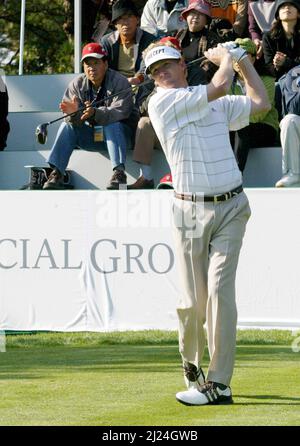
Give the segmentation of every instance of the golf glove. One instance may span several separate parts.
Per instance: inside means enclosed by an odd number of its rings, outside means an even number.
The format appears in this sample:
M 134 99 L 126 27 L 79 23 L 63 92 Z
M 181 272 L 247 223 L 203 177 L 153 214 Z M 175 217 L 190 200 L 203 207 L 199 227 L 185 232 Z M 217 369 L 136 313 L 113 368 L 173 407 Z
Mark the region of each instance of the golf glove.
M 234 42 L 225 42 L 220 45 L 228 50 L 232 57 L 234 61 L 238 63 L 246 57 L 247 57 L 247 52 L 237 44 Z

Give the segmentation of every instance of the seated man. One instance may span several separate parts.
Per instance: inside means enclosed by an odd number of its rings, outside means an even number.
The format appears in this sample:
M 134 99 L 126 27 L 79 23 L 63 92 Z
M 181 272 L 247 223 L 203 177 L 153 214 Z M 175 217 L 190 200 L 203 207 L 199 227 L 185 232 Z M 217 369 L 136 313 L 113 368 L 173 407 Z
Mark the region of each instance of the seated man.
M 98 43 L 89 43 L 83 48 L 81 61 L 83 62 L 84 72 L 70 83 L 60 104 L 60 108 L 65 114 L 76 113 L 69 117 L 61 124 L 49 157 L 48 162 L 53 170 L 48 180 L 44 185 L 43 189 L 63 189 L 63 175 L 73 151 L 76 147 L 93 150 L 107 148 L 113 168 L 113 175 L 107 189 L 118 189 L 120 184 L 126 184 L 125 164 L 127 147 L 131 144 L 131 137 L 137 121 L 130 84 L 124 76 L 117 72 L 108 68 L 107 54 Z M 79 107 L 89 107 L 84 111 L 77 112 Z M 91 105 L 95 101 L 95 106 Z
M 142 62 L 142 53 L 155 38 L 152 34 L 142 30 L 139 26 L 139 15 L 134 3 L 130 0 L 119 0 L 112 5 L 112 23 L 116 26 L 116 30 L 104 36 L 100 42 L 108 54 L 109 67 L 120 72 L 122 74 L 127 77 L 130 84 L 137 85 L 144 80 Z
M 141 19 L 141 28 L 146 31 L 154 35 L 158 38 L 168 35 L 175 34 L 179 30 L 186 27 L 186 23 L 181 16 L 182 11 L 187 7 L 188 0 L 148 0 L 145 5 Z
M 282 149 L 282 167 L 283 175 L 281 179 L 276 183 L 275 187 L 300 187 L 300 111 L 300 65 L 293 68 L 284 76 L 279 81 L 282 98 L 282 112 L 284 116 L 280 123 L 280 137 Z

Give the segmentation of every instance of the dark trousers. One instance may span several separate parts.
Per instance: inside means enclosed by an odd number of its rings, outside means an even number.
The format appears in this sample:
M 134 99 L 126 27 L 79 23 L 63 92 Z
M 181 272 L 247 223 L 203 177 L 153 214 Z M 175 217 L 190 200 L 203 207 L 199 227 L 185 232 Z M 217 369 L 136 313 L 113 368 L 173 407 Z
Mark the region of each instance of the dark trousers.
M 234 151 L 238 166 L 241 172 L 243 172 L 246 164 L 249 151 L 252 148 L 274 146 L 277 142 L 277 132 L 272 126 L 262 123 L 254 123 L 235 132 L 231 132 L 230 137 L 232 146 Z

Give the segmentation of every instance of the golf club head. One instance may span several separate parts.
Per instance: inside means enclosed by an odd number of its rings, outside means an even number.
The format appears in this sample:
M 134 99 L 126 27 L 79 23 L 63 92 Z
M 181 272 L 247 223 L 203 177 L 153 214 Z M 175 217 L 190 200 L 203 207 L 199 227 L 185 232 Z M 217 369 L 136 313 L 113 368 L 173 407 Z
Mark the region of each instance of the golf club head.
M 47 140 L 47 131 L 48 123 L 43 123 L 45 124 L 40 124 L 36 129 L 35 133 L 38 143 L 43 144 L 45 144 Z

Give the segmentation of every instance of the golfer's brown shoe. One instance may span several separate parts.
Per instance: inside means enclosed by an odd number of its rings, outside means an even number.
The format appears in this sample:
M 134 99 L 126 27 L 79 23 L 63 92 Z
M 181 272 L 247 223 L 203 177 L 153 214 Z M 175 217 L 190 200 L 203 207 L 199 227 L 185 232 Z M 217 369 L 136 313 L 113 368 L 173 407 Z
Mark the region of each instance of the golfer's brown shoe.
M 136 181 L 136 182 L 130 185 L 128 185 L 128 189 L 133 189 L 131 190 L 138 189 L 154 189 L 154 183 L 153 179 L 151 180 L 147 180 L 144 176 L 140 176 Z

